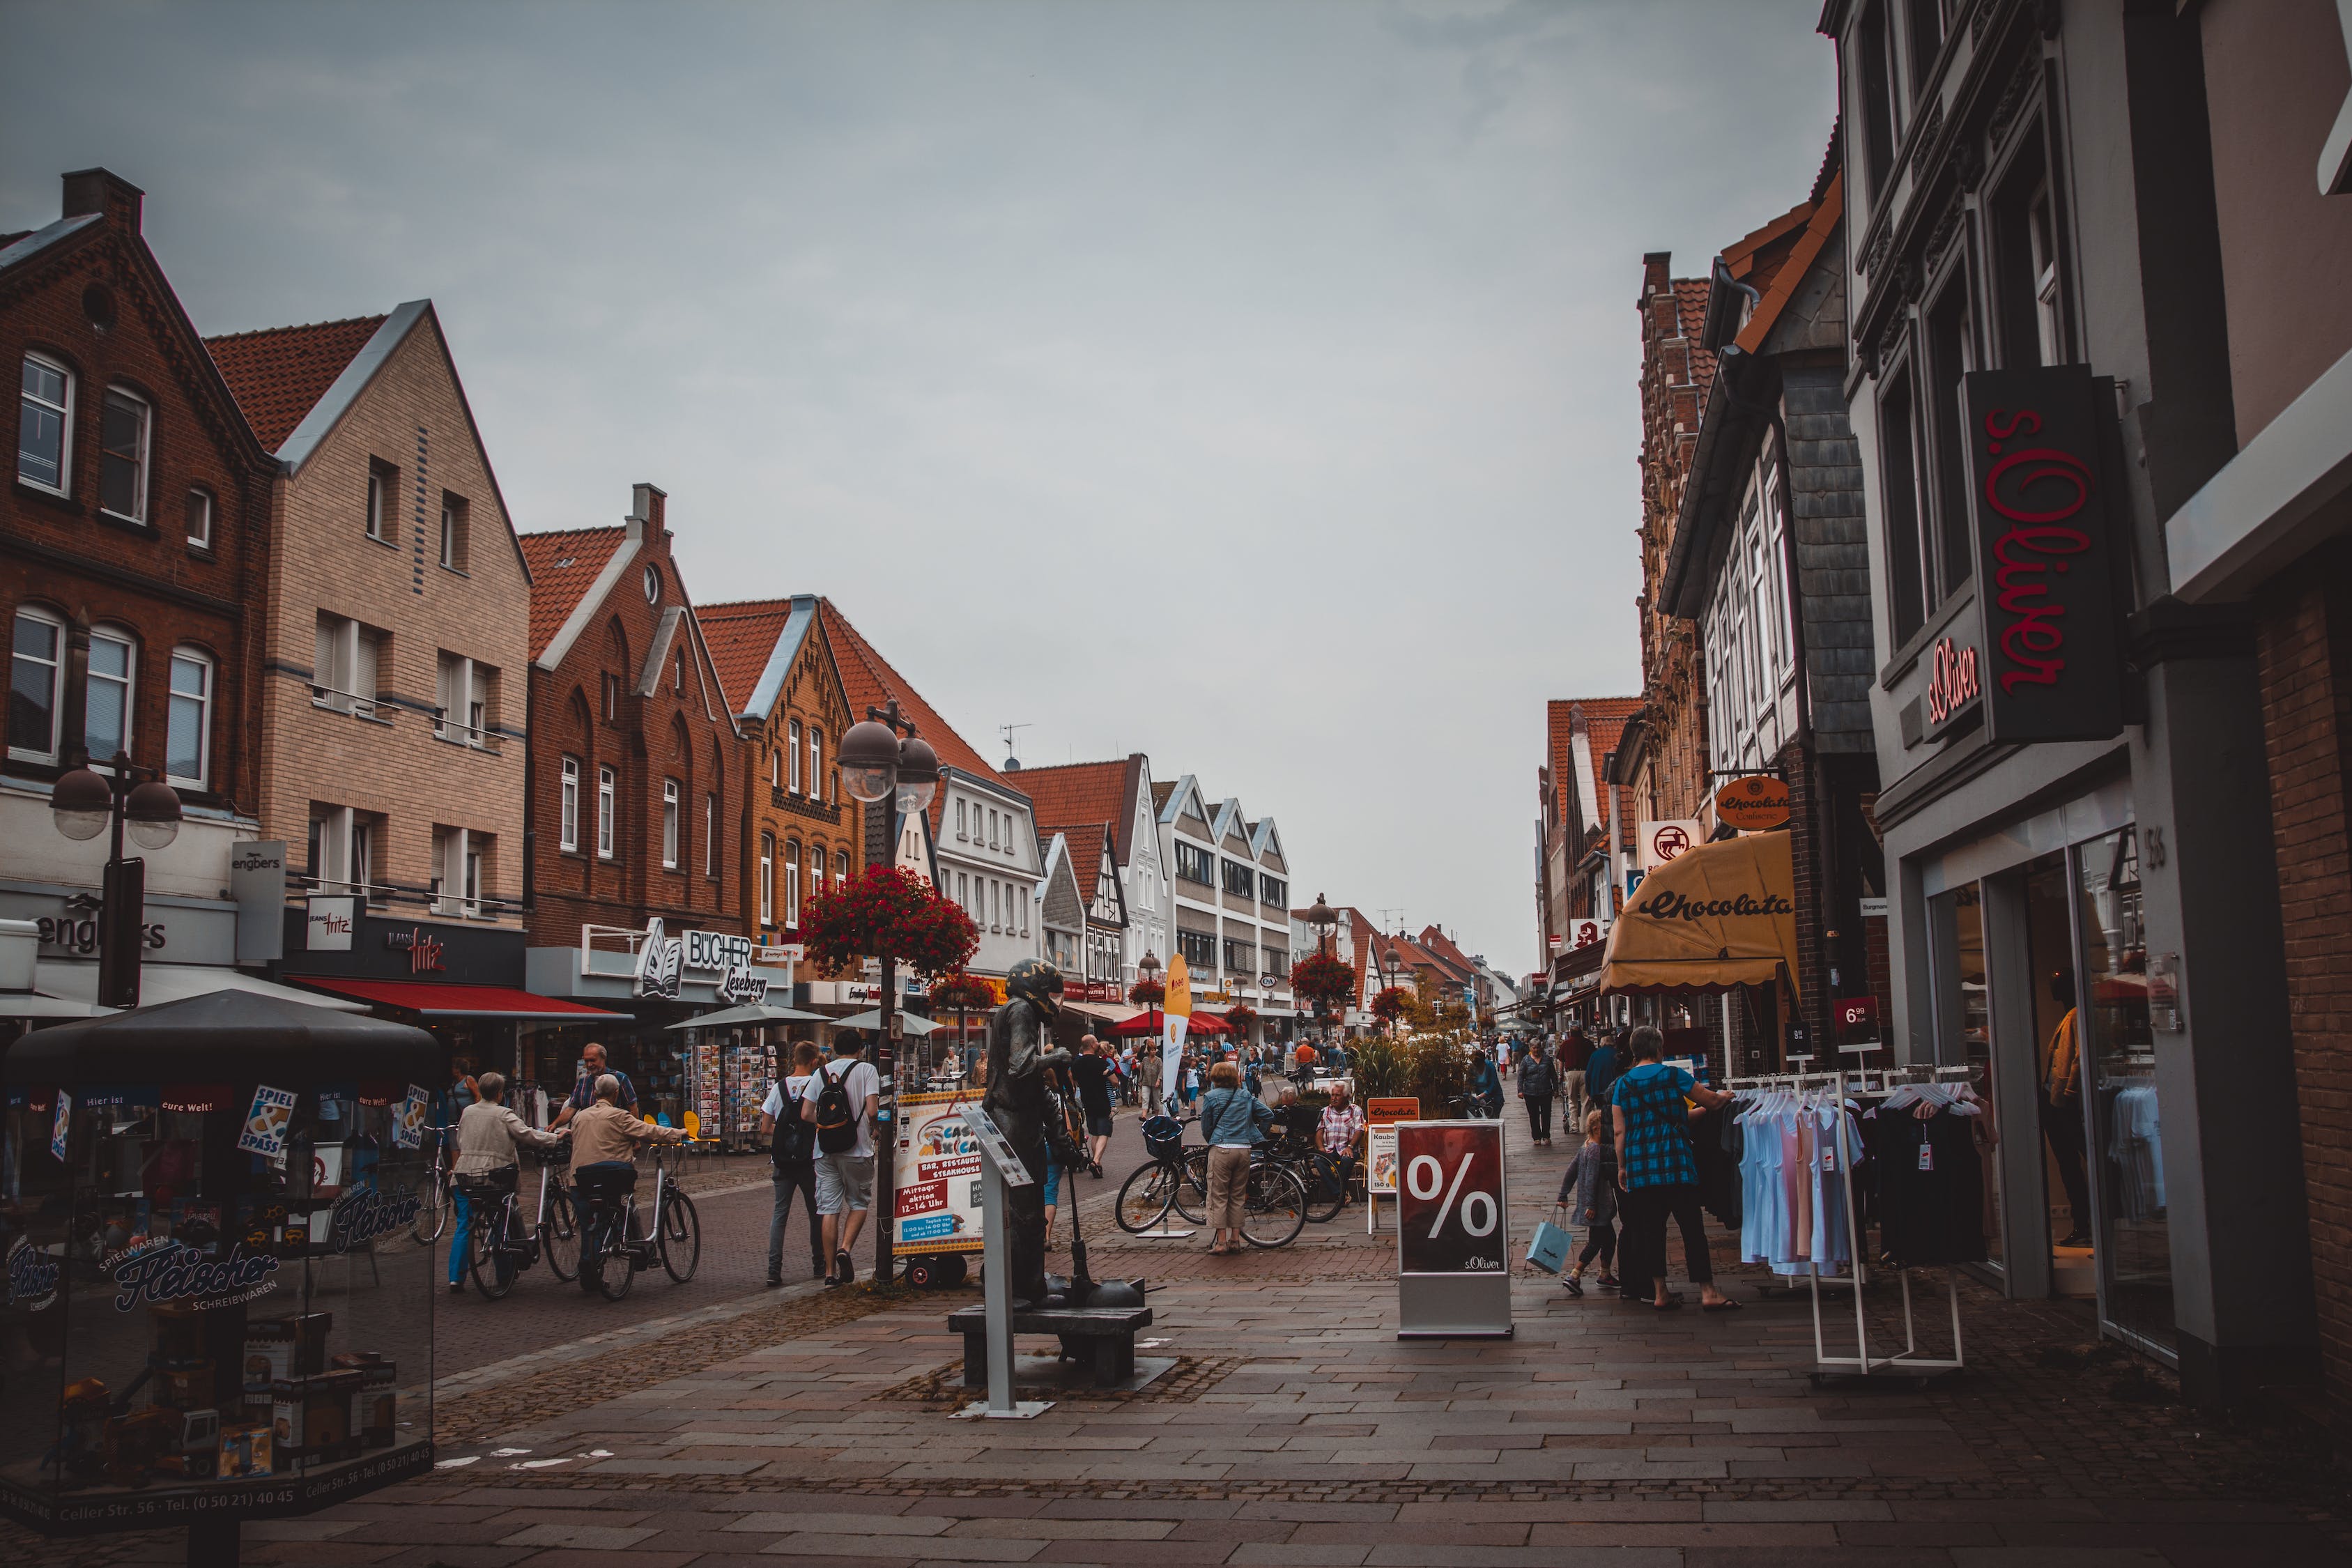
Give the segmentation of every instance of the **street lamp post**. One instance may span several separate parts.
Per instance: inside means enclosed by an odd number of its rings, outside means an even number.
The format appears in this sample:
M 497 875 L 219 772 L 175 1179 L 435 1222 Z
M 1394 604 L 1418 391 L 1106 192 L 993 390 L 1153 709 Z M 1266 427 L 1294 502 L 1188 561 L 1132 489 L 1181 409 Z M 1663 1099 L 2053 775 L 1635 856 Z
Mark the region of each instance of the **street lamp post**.
M 936 794 L 940 774 L 937 754 L 892 698 L 885 709 L 868 708 L 868 718 L 844 735 L 838 756 L 845 789 L 868 806 L 887 801 L 887 854 L 895 868 L 903 819 L 926 810 Z M 888 1128 L 876 1128 L 877 1220 L 875 1247 L 875 1278 L 886 1287 L 894 1279 L 894 1152 L 896 1130 L 895 1056 L 892 1044 L 897 1011 L 896 954 L 881 953 L 881 1002 L 874 1056 Z
M 1339 918 L 1337 912 L 1328 906 L 1323 894 L 1318 892 L 1317 900 L 1304 919 L 1318 931 L 1318 956 L 1329 957 L 1332 953 L 1333 931 Z M 1332 1029 L 1328 1001 L 1318 995 L 1314 1004 L 1318 1022 L 1322 1025 L 1328 1046 Z
M 136 769 L 126 753 L 117 752 L 105 776 L 85 765 L 62 774 L 52 788 L 52 814 L 57 829 L 67 838 L 84 842 L 109 831 L 110 855 L 102 877 L 99 930 L 100 968 L 97 1000 L 101 1006 L 128 1009 L 140 1005 L 144 859 L 123 857 L 125 831 L 140 847 L 159 850 L 174 841 L 183 817 L 179 795 L 151 769 Z M 147 773 L 146 783 L 131 783 L 137 773 Z
M 1403 961 L 1398 948 L 1391 944 L 1381 957 L 1381 964 L 1390 990 L 1397 989 L 1398 978 L 1403 967 Z M 1394 1016 L 1389 1021 L 1392 1038 L 1398 1036 L 1398 1019 Z

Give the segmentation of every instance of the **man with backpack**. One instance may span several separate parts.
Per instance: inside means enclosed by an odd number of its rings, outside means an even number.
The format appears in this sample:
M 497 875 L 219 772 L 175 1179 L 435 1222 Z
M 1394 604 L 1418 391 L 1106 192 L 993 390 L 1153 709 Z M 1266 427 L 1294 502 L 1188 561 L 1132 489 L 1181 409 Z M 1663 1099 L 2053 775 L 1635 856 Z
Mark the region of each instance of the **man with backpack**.
M 817 1070 L 818 1052 L 813 1041 L 802 1040 L 793 1045 L 792 1074 L 771 1087 L 761 1110 L 761 1131 L 771 1139 L 773 1194 L 766 1286 L 781 1287 L 783 1241 L 795 1192 L 804 1210 L 814 1279 L 831 1273 L 820 1228 L 816 1201 L 814 1128 L 803 1115 L 803 1099 Z
M 843 1029 L 835 1037 L 833 1060 L 824 1065 L 801 1098 L 803 1120 L 814 1130 L 816 1204 L 821 1218 L 824 1249 L 832 1257 L 833 1268 L 824 1278 L 828 1288 L 851 1284 L 856 1279 L 852 1251 L 871 1207 L 875 1172 L 874 1120 L 879 1106 L 879 1076 L 874 1065 L 862 1059 L 855 1032 Z

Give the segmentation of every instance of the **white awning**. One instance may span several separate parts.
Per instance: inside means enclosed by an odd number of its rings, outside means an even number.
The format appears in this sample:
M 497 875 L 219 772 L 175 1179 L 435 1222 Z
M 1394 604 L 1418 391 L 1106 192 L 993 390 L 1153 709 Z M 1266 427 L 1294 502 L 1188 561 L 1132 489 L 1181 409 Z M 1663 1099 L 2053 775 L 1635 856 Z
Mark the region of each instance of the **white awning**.
M 149 963 L 142 966 L 141 1005 L 152 1005 L 227 990 L 237 990 L 329 1010 L 352 1013 L 367 1011 L 362 1004 L 311 991 L 279 984 L 226 966 Z M 37 965 L 36 986 L 51 996 L 95 1005 L 99 970 L 94 963 L 43 961 Z

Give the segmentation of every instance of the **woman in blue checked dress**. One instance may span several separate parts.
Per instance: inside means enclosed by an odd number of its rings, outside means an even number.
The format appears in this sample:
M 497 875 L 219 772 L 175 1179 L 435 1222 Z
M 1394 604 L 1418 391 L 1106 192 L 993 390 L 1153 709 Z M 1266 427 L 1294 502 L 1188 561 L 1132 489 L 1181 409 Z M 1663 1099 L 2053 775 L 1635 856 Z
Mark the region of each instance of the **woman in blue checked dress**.
M 1687 1273 L 1701 1289 L 1704 1310 L 1727 1310 L 1739 1305 L 1716 1289 L 1702 1217 L 1696 1165 L 1687 1129 L 1689 1100 L 1711 1109 L 1727 1104 L 1729 1098 L 1697 1084 L 1684 1069 L 1662 1064 L 1663 1037 L 1655 1027 L 1641 1026 L 1632 1031 L 1629 1045 L 1636 1064 L 1612 1085 L 1624 1226 L 1619 1261 L 1621 1280 L 1629 1299 L 1654 1290 L 1652 1305 L 1662 1311 L 1680 1307 L 1682 1298 L 1666 1288 L 1665 1223 L 1671 1214 L 1682 1233 Z

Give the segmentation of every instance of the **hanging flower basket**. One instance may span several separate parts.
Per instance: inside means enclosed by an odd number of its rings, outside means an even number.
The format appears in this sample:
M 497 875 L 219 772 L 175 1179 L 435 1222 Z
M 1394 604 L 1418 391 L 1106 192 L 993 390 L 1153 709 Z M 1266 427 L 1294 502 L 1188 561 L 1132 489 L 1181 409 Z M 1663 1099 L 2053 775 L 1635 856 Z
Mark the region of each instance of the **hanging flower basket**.
M 833 890 L 811 896 L 803 908 L 802 940 L 811 959 L 821 964 L 845 968 L 866 957 L 896 959 L 919 976 L 943 976 L 960 971 L 977 948 L 978 931 L 969 915 L 951 900 L 941 897 L 924 878 L 906 868 L 877 865 Z
M 1370 1012 L 1376 1020 L 1384 1024 L 1392 1022 L 1406 1013 L 1407 993 L 1400 987 L 1391 986 L 1383 989 L 1375 995 L 1370 1005 Z
M 1354 994 L 1358 982 L 1354 967 L 1333 956 L 1318 952 L 1299 960 L 1289 972 L 1293 994 L 1322 1009 L 1335 1010 Z
M 1159 982 L 1151 980 L 1139 980 L 1127 994 L 1129 1004 L 1140 1007 L 1156 1008 L 1165 1001 L 1165 986 Z
M 1259 1015 L 1245 1004 L 1236 1003 L 1224 1015 L 1225 1021 L 1232 1026 L 1237 1036 L 1245 1034 L 1250 1026 L 1258 1020 Z
M 940 978 L 929 989 L 929 997 L 935 1014 L 946 1010 L 972 1010 L 993 1007 L 1000 1002 L 995 991 L 987 980 L 959 969 Z

